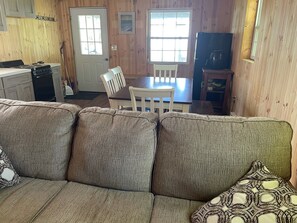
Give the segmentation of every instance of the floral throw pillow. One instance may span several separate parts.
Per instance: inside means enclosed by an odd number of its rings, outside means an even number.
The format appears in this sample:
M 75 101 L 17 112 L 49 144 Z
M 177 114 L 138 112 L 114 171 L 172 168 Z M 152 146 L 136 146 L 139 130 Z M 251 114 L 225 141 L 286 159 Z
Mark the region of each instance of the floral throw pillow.
M 20 176 L 17 174 L 12 165 L 6 154 L 4 152 L 1 146 L 0 147 L 0 189 L 18 184 L 20 180 Z
M 228 191 L 224 192 L 196 210 L 191 217 L 192 223 L 263 223 L 297 223 L 297 191 L 291 187 L 289 183 L 274 175 L 259 161 L 254 161 L 249 172 L 232 187 Z

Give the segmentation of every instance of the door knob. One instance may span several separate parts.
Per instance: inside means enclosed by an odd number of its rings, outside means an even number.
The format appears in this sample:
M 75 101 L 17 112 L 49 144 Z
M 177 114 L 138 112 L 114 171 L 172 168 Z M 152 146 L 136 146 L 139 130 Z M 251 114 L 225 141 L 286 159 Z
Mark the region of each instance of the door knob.
M 110 59 L 106 58 L 105 57 L 105 61 L 108 61 Z

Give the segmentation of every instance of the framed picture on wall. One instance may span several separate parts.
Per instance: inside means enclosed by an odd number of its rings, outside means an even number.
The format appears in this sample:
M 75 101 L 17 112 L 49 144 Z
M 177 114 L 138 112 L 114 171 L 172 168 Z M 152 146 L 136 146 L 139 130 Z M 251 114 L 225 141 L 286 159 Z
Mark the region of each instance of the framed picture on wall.
M 118 13 L 119 27 L 119 33 L 122 34 L 131 34 L 135 33 L 135 12 L 120 12 Z

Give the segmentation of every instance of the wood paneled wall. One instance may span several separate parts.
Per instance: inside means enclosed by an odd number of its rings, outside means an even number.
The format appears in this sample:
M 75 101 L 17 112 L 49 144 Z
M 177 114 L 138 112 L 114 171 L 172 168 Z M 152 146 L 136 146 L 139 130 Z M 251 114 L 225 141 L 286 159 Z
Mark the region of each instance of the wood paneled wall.
M 117 45 L 118 51 L 110 51 L 110 67 L 117 66 L 121 66 L 126 76 L 132 76 L 145 75 L 152 72 L 152 66 L 147 61 L 146 34 L 146 22 L 147 12 L 149 9 L 160 8 L 170 9 L 177 8 L 182 8 L 191 9 L 193 12 L 191 40 L 190 64 L 179 66 L 179 76 L 192 76 L 193 70 L 193 63 L 195 40 L 195 34 L 200 31 L 209 32 L 223 32 L 230 31 L 231 18 L 232 12 L 233 0 L 158 0 L 160 1 L 152 0 L 86 0 L 82 1 L 76 0 L 59 0 L 60 26 L 64 41 L 66 45 L 65 54 L 66 61 L 70 76 L 76 82 L 75 66 L 74 61 L 69 10 L 72 7 L 102 7 L 107 8 L 108 15 L 109 37 L 109 45 Z M 118 12 L 124 12 L 127 11 L 134 11 L 136 14 L 136 31 L 134 35 L 118 34 Z
M 59 50 L 60 40 L 60 34 L 58 22 L 54 22 L 42 21 L 31 18 L 17 18 L 7 17 L 8 32 L 0 32 L 0 61 L 9 60 L 22 59 L 28 64 L 42 60 L 46 62 L 60 63 L 60 54 Z M 46 16 L 57 18 L 57 0 L 35 0 L 36 14 Z
M 297 89 L 297 28 L 297 18 L 296 14 L 297 8 L 297 1 L 283 0 L 285 1 L 272 0 L 263 2 L 263 9 L 261 18 L 259 42 L 254 63 L 245 61 L 240 58 L 241 43 L 243 34 L 245 13 L 247 0 L 243 1 L 235 1 L 231 30 L 234 34 L 233 51 L 233 63 L 232 68 L 235 73 L 233 92 L 233 96 L 237 96 L 232 110 L 238 115 L 249 116 L 260 116 L 273 117 L 288 121 L 295 130 L 292 143 L 293 149 L 292 172 L 292 183 L 297 187 Z

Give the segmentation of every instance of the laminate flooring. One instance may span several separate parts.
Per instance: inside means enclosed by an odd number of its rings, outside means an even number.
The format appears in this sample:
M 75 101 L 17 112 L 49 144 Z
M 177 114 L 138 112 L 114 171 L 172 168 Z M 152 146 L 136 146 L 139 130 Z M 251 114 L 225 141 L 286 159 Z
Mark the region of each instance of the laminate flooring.
M 68 103 L 75 104 L 81 107 L 82 108 L 89 107 L 93 107 L 110 108 L 110 106 L 108 98 L 106 94 L 107 93 L 100 93 L 97 97 L 91 100 L 68 99 L 65 99 L 65 102 Z M 193 103 L 190 109 L 190 112 L 193 113 L 203 114 L 210 115 L 220 115 L 216 112 L 214 112 L 211 102 L 205 101 L 193 101 Z
M 109 108 L 110 106 L 108 98 L 106 93 L 100 93 L 97 97 L 91 100 L 87 100 L 69 99 L 65 99 L 65 102 L 68 103 L 75 104 L 81 107 L 81 108 L 90 107 L 96 107 Z

